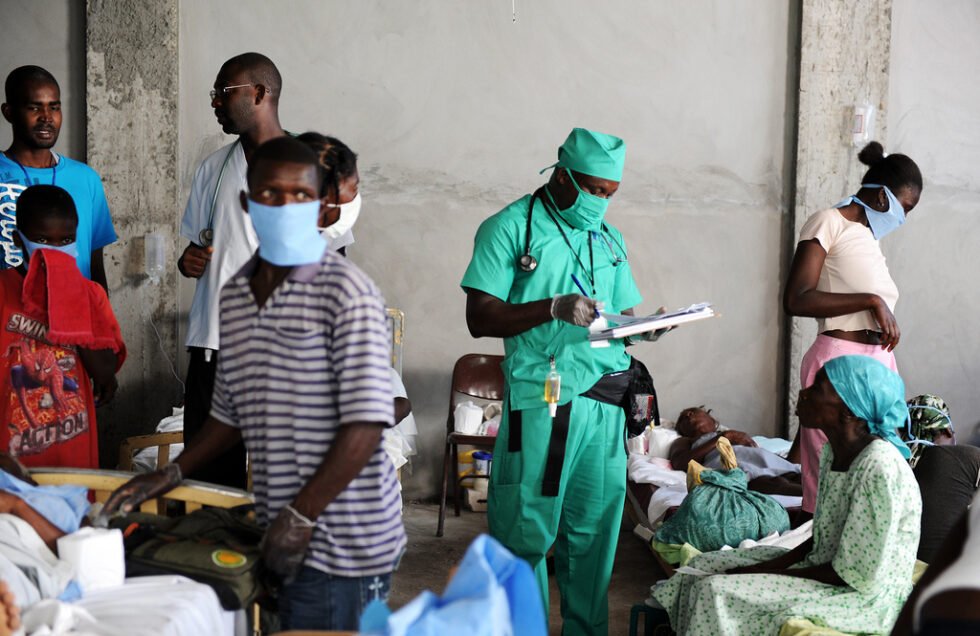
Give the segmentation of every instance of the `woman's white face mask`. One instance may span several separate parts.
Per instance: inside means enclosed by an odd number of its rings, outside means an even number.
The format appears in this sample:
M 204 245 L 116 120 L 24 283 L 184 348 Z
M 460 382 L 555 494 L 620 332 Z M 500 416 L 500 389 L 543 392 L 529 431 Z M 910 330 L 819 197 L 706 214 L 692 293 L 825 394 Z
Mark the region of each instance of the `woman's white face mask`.
M 329 207 L 339 208 L 340 212 L 338 220 L 334 223 L 326 227 L 319 228 L 321 235 L 330 240 L 338 238 L 347 232 L 352 229 L 359 215 L 362 200 L 360 192 L 350 202 L 341 204 L 325 204 Z

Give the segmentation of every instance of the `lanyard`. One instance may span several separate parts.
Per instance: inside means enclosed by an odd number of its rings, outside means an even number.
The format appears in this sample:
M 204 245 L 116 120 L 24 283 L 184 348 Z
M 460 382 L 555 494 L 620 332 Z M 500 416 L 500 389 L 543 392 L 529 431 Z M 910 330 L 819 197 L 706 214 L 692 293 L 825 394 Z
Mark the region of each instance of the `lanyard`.
M 552 211 L 550 207 L 542 196 L 541 200 L 547 213 L 559 231 L 566 245 L 585 275 L 588 279 L 592 289 L 592 297 L 596 296 L 593 243 L 592 239 L 593 231 L 588 231 L 589 264 L 590 266 L 588 270 L 573 247 L 561 224 Z M 567 222 L 562 217 L 562 221 Z
M 31 184 L 31 180 L 25 166 L 18 161 L 15 157 L 5 152 L 4 155 L 10 160 L 19 166 L 22 171 L 25 178 L 25 186 L 29 187 Z M 52 176 L 51 186 L 56 185 L 56 169 L 59 162 L 58 161 L 57 156 L 52 153 L 52 157 L 54 158 L 54 164 L 51 165 Z

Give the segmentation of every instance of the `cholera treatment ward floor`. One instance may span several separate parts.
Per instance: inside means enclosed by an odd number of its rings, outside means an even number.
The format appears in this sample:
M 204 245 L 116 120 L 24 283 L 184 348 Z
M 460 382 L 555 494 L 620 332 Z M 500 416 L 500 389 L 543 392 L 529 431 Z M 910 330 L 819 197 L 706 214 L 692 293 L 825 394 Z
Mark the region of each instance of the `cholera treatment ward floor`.
M 438 504 L 406 503 L 404 510 L 404 522 L 408 538 L 408 548 L 398 571 L 394 573 L 390 603 L 392 609 L 400 608 L 426 588 L 441 593 L 445 586 L 448 571 L 460 561 L 471 540 L 487 530 L 486 514 L 463 510 L 460 517 L 454 517 L 451 503 L 447 511 L 444 536 L 438 539 L 435 535 L 438 517 Z M 630 609 L 634 604 L 642 602 L 648 596 L 650 587 L 660 575 L 658 567 L 647 546 L 632 533 L 632 524 L 625 517 L 621 528 L 612 580 L 609 591 L 609 636 L 624 636 L 628 633 Z M 551 634 L 560 635 L 561 623 L 557 588 L 551 576 L 550 604 L 550 618 Z

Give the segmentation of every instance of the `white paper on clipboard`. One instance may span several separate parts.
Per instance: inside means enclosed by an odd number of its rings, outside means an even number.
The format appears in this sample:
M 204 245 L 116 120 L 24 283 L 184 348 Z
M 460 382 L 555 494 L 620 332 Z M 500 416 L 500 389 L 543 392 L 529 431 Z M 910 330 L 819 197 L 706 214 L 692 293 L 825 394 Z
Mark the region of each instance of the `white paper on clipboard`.
M 590 333 L 589 340 L 604 340 L 620 338 L 714 317 L 716 315 L 710 303 L 705 302 L 691 305 L 685 308 L 665 313 L 639 317 L 616 314 L 601 314 L 613 325 L 606 329 Z

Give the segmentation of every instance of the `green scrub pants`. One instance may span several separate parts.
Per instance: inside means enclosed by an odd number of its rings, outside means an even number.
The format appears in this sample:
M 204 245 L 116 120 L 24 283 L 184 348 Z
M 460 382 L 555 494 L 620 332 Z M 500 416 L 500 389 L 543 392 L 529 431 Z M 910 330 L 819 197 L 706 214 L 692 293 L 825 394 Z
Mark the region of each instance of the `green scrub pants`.
M 546 406 L 522 411 L 521 448 L 519 452 L 507 452 L 510 427 L 506 406 L 495 448 L 488 502 L 488 518 L 490 533 L 514 553 L 528 561 L 533 568 L 541 590 L 546 617 L 549 605 L 546 554 L 554 544 L 557 582 L 561 594 L 562 635 L 606 635 L 608 631 L 608 590 L 622 516 L 626 484 L 626 455 L 624 445 L 624 416 L 622 408 L 577 396 L 572 402 L 564 463 L 557 497 L 546 497 L 541 494 L 552 423 Z

